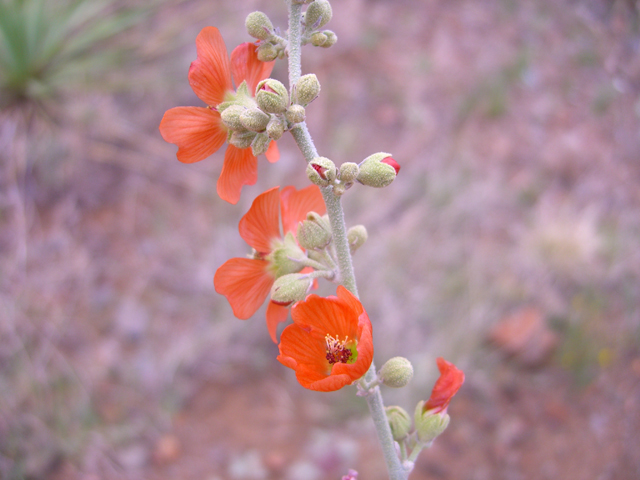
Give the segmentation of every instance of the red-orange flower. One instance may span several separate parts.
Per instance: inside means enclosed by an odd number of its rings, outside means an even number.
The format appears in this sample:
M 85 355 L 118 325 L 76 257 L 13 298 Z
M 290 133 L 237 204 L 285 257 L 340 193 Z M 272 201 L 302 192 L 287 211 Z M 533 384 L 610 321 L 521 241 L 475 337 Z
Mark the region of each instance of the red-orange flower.
M 165 141 L 178 145 L 177 159 L 184 163 L 194 163 L 206 158 L 218 150 L 226 141 L 228 134 L 227 130 L 216 107 L 222 103 L 233 99 L 235 92 L 233 88 L 232 77 L 237 87 L 246 81 L 250 93 L 254 93 L 258 83 L 270 75 L 275 62 L 262 62 L 258 60 L 255 45 L 251 43 L 244 43 L 234 49 L 229 60 L 224 40 L 216 27 L 205 27 L 196 38 L 197 58 L 191 65 L 188 73 L 189 83 L 195 93 L 208 107 L 176 107 L 167 111 L 160 124 L 160 131 Z M 241 149 L 229 144 L 226 151 L 222 171 L 217 183 L 217 191 L 221 198 L 233 204 L 237 203 L 243 185 L 254 185 L 257 180 L 257 159 L 250 148 Z M 265 154 L 270 163 L 279 160 L 279 153 L 275 142 L 271 142 L 269 149 Z
M 226 297 L 232 308 L 235 316 L 241 319 L 247 319 L 253 315 L 264 302 L 276 278 L 285 273 L 295 273 L 303 268 L 295 264 L 287 265 L 290 270 L 282 271 L 283 267 L 274 262 L 277 252 L 285 247 L 285 238 L 289 232 L 295 232 L 300 221 L 304 220 L 308 212 L 313 211 L 321 215 L 325 213 L 326 209 L 320 190 L 317 186 L 312 185 L 298 191 L 294 187 L 288 186 L 279 191 L 279 187 L 275 187 L 259 195 L 254 201 L 250 209 L 242 218 L 239 225 L 240 236 L 255 250 L 252 258 L 233 258 L 224 263 L 216 272 L 214 279 L 215 290 Z M 273 341 L 276 342 L 277 325 L 287 319 L 288 309 L 269 301 L 266 315 L 268 329 Z M 282 234 L 280 229 L 282 223 Z
M 429 399 L 424 405 L 423 409 L 424 413 L 430 409 L 433 414 L 442 412 L 446 413 L 446 410 L 451 399 L 457 392 L 463 383 L 465 377 L 464 373 L 453 364 L 440 357 L 436 361 L 440 372 L 440 376 L 436 382 Z
M 339 285 L 336 296 L 322 297 L 312 294 L 292 307 L 293 324 L 286 327 L 282 333 L 279 348 L 280 354 L 277 358 L 284 365 L 295 370 L 297 379 L 304 388 L 320 391 L 334 391 L 352 383 L 362 377 L 370 367 L 373 357 L 372 326 L 367 314 L 359 300 L 344 287 Z

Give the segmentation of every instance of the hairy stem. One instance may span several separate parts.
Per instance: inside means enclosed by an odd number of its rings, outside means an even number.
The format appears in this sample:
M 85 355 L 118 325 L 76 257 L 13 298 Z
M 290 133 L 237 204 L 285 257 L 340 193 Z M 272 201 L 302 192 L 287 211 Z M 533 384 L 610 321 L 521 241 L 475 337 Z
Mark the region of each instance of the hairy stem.
M 351 255 L 347 239 L 346 229 L 340 197 L 335 195 L 331 187 L 321 188 L 332 230 L 334 243 L 336 250 L 340 282 L 357 297 L 358 295 Z M 386 462 L 390 480 L 404 480 L 408 479 L 408 473 L 403 467 L 398 457 L 384 408 L 384 404 L 379 387 L 375 387 L 366 397 Z M 289 15 L 288 54 L 290 91 L 294 87 L 301 75 L 301 17 L 302 5 L 295 3 L 291 0 L 287 0 Z M 318 154 L 305 122 L 301 122 L 290 130 L 307 163 L 313 160 Z M 376 370 L 373 361 L 365 376 L 365 380 L 370 383 L 376 379 Z

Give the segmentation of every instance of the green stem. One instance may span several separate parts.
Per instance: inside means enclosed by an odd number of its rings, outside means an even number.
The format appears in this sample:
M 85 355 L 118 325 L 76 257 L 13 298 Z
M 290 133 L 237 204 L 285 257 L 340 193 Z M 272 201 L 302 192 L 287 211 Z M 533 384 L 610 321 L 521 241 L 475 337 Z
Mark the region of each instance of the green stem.
M 321 189 L 332 229 L 334 243 L 336 250 L 339 274 L 341 283 L 357 297 L 358 293 L 347 236 L 343 210 L 339 196 L 334 195 L 332 187 L 326 187 Z M 375 387 L 366 398 L 374 423 L 383 452 L 389 475 L 390 480 L 407 480 L 409 474 L 403 467 L 397 455 L 395 446 L 384 408 L 384 404 L 379 387 Z M 289 77 L 290 91 L 297 82 L 301 74 L 301 5 L 288 0 L 289 18 L 288 49 Z M 305 122 L 301 122 L 291 129 L 292 136 L 308 163 L 319 155 L 318 154 Z M 365 381 L 370 384 L 376 379 L 376 370 L 373 361 L 365 376 Z

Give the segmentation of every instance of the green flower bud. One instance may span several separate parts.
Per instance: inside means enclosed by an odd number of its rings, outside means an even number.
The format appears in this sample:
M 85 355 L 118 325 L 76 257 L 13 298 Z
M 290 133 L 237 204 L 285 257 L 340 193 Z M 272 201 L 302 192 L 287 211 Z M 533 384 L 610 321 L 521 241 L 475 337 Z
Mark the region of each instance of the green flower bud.
M 385 410 L 390 427 L 394 440 L 399 442 L 406 438 L 411 428 L 411 419 L 408 413 L 402 408 L 398 406 L 386 406 Z
M 346 184 L 350 184 L 357 178 L 359 171 L 359 167 L 356 163 L 350 162 L 344 162 L 340 167 L 338 177 L 340 181 Z
M 265 62 L 269 62 L 275 60 L 278 56 L 278 50 L 273 44 L 269 43 L 263 43 L 258 47 L 257 52 L 257 56 L 260 61 Z
M 322 32 L 326 37 L 326 41 L 321 45 L 320 46 L 324 48 L 328 48 L 334 45 L 337 41 L 337 35 L 332 31 L 330 30 L 326 30 Z
M 300 248 L 292 232 L 288 232 L 285 236 L 284 241 L 275 247 L 267 257 L 270 264 L 269 268 L 275 277 L 277 278 L 287 274 L 299 272 L 303 267 L 302 261 L 306 260 L 306 255 Z
M 254 107 L 245 109 L 240 115 L 239 120 L 241 124 L 245 129 L 250 130 L 256 132 L 263 132 L 266 128 L 268 123 L 271 118 L 270 116 L 259 109 Z
M 280 305 L 287 306 L 293 303 L 304 299 L 312 284 L 313 280 L 309 274 L 304 274 L 295 273 L 283 275 L 276 280 L 271 289 L 271 301 Z
M 242 113 L 247 109 L 243 106 L 235 104 L 230 106 L 222 111 L 221 116 L 222 121 L 227 128 L 233 131 L 242 131 L 246 130 L 240 119 Z
M 282 136 L 284 132 L 285 128 L 284 122 L 280 118 L 273 116 L 267 126 L 266 132 L 269 137 L 274 140 L 279 140 Z
M 295 103 L 306 106 L 318 97 L 320 90 L 320 84 L 315 74 L 308 74 L 300 77 L 295 86 Z
M 289 96 L 286 87 L 280 82 L 274 79 L 269 78 L 261 81 L 257 86 L 255 99 L 260 109 L 267 113 L 284 113 L 289 104 Z
M 347 189 L 347 188 L 344 184 L 340 183 L 337 183 L 333 185 L 333 191 L 334 195 L 338 196 L 338 197 L 343 195 Z
M 331 240 L 332 236 L 332 230 L 328 218 L 323 217 L 315 212 L 309 212 L 306 219 L 299 223 L 297 231 L 296 237 L 300 246 L 307 250 L 312 250 L 318 248 L 323 248 L 327 246 Z
M 418 439 L 421 443 L 428 444 L 440 435 L 447 427 L 450 421 L 450 418 L 448 414 L 436 413 L 424 412 L 424 401 L 420 401 L 415 408 L 414 419 Z
M 368 157 L 359 164 L 360 171 L 357 177 L 357 181 L 365 185 L 380 188 L 387 186 L 394 180 L 401 167 L 396 162 L 388 153 L 379 152 Z
M 413 368 L 409 360 L 403 357 L 393 357 L 384 364 L 378 373 L 378 377 L 381 383 L 392 388 L 400 388 L 405 386 L 409 383 L 413 376 Z
M 328 23 L 332 17 L 332 9 L 328 0 L 316 0 L 310 4 L 305 13 L 304 23 L 307 28 L 313 29 L 317 29 Z
M 310 40 L 313 46 L 319 47 L 324 45 L 323 44 L 328 40 L 328 38 L 324 33 L 320 32 L 315 32 L 312 36 L 311 34 Z
M 296 104 L 292 104 L 285 112 L 285 117 L 287 121 L 293 124 L 303 122 L 305 119 L 305 108 L 301 105 Z
M 351 253 L 353 254 L 356 250 L 366 242 L 368 235 L 366 228 L 362 225 L 357 225 L 350 228 L 347 232 L 347 238 Z
M 237 131 L 232 133 L 231 137 L 228 139 L 229 143 L 240 149 L 249 148 L 251 145 L 256 135 L 255 132 L 246 131 L 238 132 Z
M 273 35 L 273 24 L 265 13 L 259 11 L 255 11 L 246 16 L 245 25 L 249 35 L 260 40 L 267 40 Z
M 252 154 L 257 157 L 262 154 L 266 153 L 270 144 L 271 140 L 268 135 L 263 133 L 258 133 L 255 137 L 251 144 Z
M 312 183 L 321 186 L 327 186 L 333 183 L 336 177 L 337 171 L 335 164 L 332 161 L 325 157 L 317 157 L 307 164 L 307 168 L 306 173 Z

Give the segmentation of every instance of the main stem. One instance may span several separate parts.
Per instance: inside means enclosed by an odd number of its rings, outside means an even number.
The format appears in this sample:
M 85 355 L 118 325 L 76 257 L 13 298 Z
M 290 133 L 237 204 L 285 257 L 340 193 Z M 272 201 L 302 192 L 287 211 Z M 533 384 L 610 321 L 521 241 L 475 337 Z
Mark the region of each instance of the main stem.
M 344 214 L 339 196 L 334 195 L 332 187 L 321 188 L 332 230 L 333 240 L 336 248 L 338 265 L 341 283 L 357 297 L 358 294 L 352 260 L 347 238 Z M 408 472 L 403 468 L 396 452 L 395 443 L 392 436 L 384 408 L 384 404 L 379 387 L 375 387 L 366 397 L 386 462 L 390 480 L 407 480 Z M 289 13 L 288 50 L 289 76 L 290 92 L 301 76 L 301 17 L 302 5 L 294 3 L 293 0 L 287 0 Z M 290 130 L 307 163 L 316 158 L 318 154 L 305 122 L 301 122 Z M 370 384 L 376 377 L 376 370 L 373 361 L 365 376 L 365 380 Z

